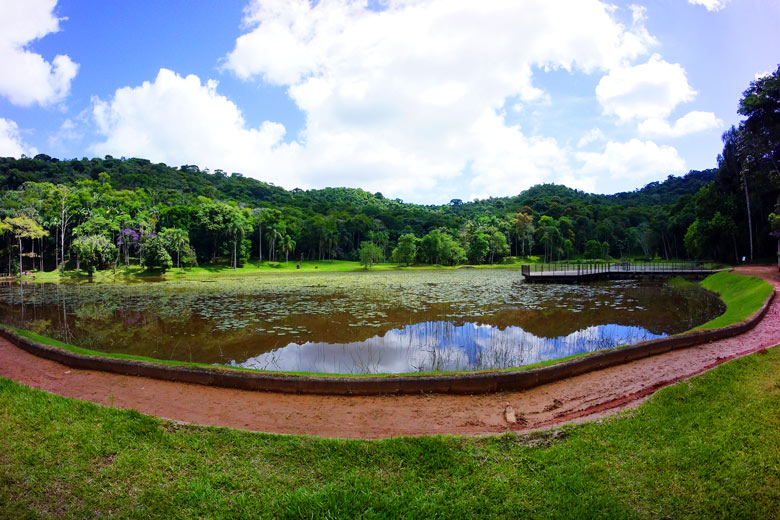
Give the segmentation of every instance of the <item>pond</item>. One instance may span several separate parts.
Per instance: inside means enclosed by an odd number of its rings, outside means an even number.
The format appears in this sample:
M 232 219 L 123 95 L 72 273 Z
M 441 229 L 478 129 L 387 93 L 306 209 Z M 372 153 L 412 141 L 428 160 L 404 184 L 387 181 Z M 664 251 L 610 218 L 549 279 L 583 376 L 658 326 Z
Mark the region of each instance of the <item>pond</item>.
M 441 370 L 474 370 L 514 367 L 683 332 L 719 315 L 726 309 L 717 296 L 694 285 L 680 287 L 654 282 L 625 281 L 580 285 L 525 285 L 518 270 L 459 269 L 449 270 L 304 274 L 300 273 L 133 283 L 6 284 L 0 287 L 0 321 L 92 350 L 175 360 L 240 366 L 260 369 L 328 373 L 399 373 Z

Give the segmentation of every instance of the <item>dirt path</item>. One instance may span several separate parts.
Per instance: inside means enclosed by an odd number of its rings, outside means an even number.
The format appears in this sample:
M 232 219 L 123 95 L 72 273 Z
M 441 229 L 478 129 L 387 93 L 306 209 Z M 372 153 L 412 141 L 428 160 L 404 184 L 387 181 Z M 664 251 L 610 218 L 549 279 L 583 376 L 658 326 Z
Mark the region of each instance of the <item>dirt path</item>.
M 363 397 L 307 396 L 243 391 L 186 384 L 70 368 L 29 354 L 0 338 L 0 375 L 56 394 L 117 407 L 135 409 L 143 413 L 186 422 L 269 432 L 355 438 L 380 438 L 405 435 L 441 434 L 475 435 L 544 428 L 562 423 L 593 419 L 637 404 L 662 387 L 702 372 L 728 360 L 780 343 L 780 303 L 776 299 L 765 318 L 751 331 L 741 336 L 669 353 L 606 369 L 520 392 L 468 396 L 450 395 Z M 775 267 L 746 267 L 737 269 L 740 273 L 761 276 L 780 289 L 780 278 Z M 519 419 L 519 424 L 508 425 L 504 412 L 508 402 Z

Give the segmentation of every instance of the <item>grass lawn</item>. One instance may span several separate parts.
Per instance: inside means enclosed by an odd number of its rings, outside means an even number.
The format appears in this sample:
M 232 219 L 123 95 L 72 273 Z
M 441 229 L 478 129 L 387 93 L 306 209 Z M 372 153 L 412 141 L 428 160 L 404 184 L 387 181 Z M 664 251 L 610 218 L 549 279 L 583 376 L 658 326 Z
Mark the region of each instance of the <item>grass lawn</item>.
M 258 266 L 256 261 L 249 262 L 235 270 L 224 263 L 213 266 L 208 265 L 181 269 L 172 268 L 165 272 L 146 270 L 136 265 L 118 268 L 116 272 L 110 269 L 95 272 L 92 280 L 106 282 L 111 281 L 162 277 L 171 280 L 205 277 L 210 278 L 225 276 L 239 276 L 286 273 L 347 272 L 365 271 L 363 267 L 358 261 L 333 260 L 321 261 L 305 261 L 298 270 L 296 261 L 292 260 L 288 263 L 282 262 L 264 262 Z M 503 268 L 518 269 L 524 264 L 537 262 L 539 257 L 532 256 L 525 258 L 513 257 L 504 263 L 497 264 L 445 266 L 422 264 L 407 266 L 391 263 L 372 264 L 371 271 L 406 270 L 426 270 L 471 268 L 488 269 Z M 86 273 L 70 270 L 62 274 L 57 271 L 37 272 L 25 278 L 41 282 L 55 282 L 63 280 L 86 280 L 90 278 Z
M 137 265 L 132 265 L 127 268 L 121 267 L 114 271 L 110 269 L 95 272 L 91 279 L 95 281 L 106 282 L 160 277 L 170 280 L 207 277 L 211 278 L 225 276 L 240 276 L 285 273 L 342 272 L 365 271 L 360 262 L 342 260 L 308 261 L 303 262 L 300 269 L 297 268 L 297 259 L 289 262 L 264 262 L 259 265 L 256 261 L 251 261 L 236 269 L 222 263 L 213 266 L 209 265 L 179 269 L 175 268 L 162 272 L 155 270 L 147 270 Z M 539 263 L 543 261 L 539 256 L 529 256 L 525 257 L 507 257 L 500 263 L 490 264 L 446 266 L 439 265 L 415 264 L 409 266 L 393 263 L 377 263 L 372 265 L 371 271 L 456 269 L 463 268 L 490 269 L 520 269 L 522 265 Z M 42 282 L 55 282 L 63 280 L 86 280 L 91 278 L 83 271 L 68 270 L 63 275 L 57 271 L 37 272 L 24 278 Z M 562 263 L 597 262 L 602 260 L 581 260 L 561 261 Z M 655 263 L 668 263 L 663 260 L 656 260 Z
M 564 429 L 556 437 L 544 432 L 521 438 L 510 434 L 487 438 L 428 437 L 367 441 L 349 441 L 262 434 L 217 428 L 179 425 L 140 414 L 59 397 L 0 378 L 0 518 L 116 516 L 134 518 L 205 517 L 364 518 L 778 518 L 780 508 L 780 349 L 775 349 L 730 362 L 703 375 L 665 389 L 627 415 Z
M 753 315 L 761 307 L 773 290 L 772 285 L 765 281 L 755 277 L 739 275 L 731 272 L 723 271 L 706 277 L 700 284 L 705 288 L 718 294 L 727 305 L 727 309 L 725 313 L 692 330 L 716 329 L 740 322 Z

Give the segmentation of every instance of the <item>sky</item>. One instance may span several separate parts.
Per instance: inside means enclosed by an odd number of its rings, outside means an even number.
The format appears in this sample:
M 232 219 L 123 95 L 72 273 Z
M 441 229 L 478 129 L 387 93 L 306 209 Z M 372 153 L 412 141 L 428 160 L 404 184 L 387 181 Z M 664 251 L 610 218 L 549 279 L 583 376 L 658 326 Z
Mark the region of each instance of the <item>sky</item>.
M 627 191 L 694 169 L 715 168 L 723 131 L 741 120 L 736 111 L 741 94 L 758 76 L 775 71 L 780 61 L 780 2 L 769 0 L 653 0 L 609 3 L 593 0 L 189 0 L 156 1 L 0 0 L 0 157 L 44 154 L 63 159 L 90 157 L 140 157 L 174 166 L 194 164 L 203 169 L 236 172 L 287 188 L 356 187 L 410 202 L 432 204 L 514 195 L 536 184 L 552 182 L 595 193 Z

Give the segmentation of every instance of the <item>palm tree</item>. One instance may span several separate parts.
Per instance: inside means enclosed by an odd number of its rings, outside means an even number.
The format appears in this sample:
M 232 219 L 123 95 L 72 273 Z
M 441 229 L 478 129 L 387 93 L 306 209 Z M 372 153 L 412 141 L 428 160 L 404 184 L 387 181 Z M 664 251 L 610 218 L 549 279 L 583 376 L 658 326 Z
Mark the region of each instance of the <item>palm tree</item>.
M 187 232 L 183 230 L 178 228 L 174 228 L 169 231 L 170 237 L 172 244 L 176 247 L 177 255 L 177 268 L 181 269 L 180 262 L 180 254 L 181 250 L 185 245 L 189 243 L 189 238 Z
M 284 235 L 282 242 L 282 248 L 285 253 L 286 265 L 289 265 L 289 253 L 295 250 L 296 242 L 288 235 Z
M 268 210 L 267 208 L 255 208 L 251 210 L 251 214 L 255 223 L 257 224 L 258 230 L 258 266 L 262 263 L 263 259 L 262 246 L 262 236 L 263 226 L 266 214 Z

